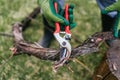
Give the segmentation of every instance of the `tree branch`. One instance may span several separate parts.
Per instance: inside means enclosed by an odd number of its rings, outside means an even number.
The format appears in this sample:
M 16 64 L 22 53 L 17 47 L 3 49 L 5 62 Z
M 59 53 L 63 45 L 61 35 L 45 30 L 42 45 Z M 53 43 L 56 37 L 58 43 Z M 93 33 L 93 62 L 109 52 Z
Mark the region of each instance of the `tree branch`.
M 36 18 L 36 17 L 40 12 L 40 7 L 36 7 L 26 18 L 21 21 L 23 29 L 22 27 L 22 29 L 23 31 L 27 29 L 28 28 L 30 23 L 32 19 Z
M 36 43 L 32 43 L 25 41 L 22 35 L 22 27 L 21 23 L 15 23 L 13 26 L 14 43 L 15 50 L 16 48 L 17 50 L 15 54 L 20 54 L 20 53 L 32 55 L 41 59 L 46 60 L 56 60 L 58 58 L 59 54 L 59 50 L 48 48 L 43 48 Z M 96 33 L 89 38 L 87 40 L 77 47 L 73 49 L 72 48 L 72 52 L 71 57 L 75 57 L 86 54 L 95 52 L 99 51 L 98 47 L 99 43 L 103 42 L 105 40 L 109 39 L 113 39 L 112 33 L 110 32 L 99 32 L 101 33 Z

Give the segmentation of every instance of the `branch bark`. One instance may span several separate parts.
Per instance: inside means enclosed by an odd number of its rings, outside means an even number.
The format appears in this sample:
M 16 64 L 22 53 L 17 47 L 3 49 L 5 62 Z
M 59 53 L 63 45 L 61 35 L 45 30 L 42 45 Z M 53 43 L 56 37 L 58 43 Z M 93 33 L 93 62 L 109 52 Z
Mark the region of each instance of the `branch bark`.
M 102 61 L 96 71 L 94 75 L 93 76 L 93 80 L 120 80 L 120 61 L 119 63 L 120 59 L 120 45 L 117 44 L 120 44 L 120 40 L 117 39 L 111 42 L 112 46 L 109 48 Z
M 109 68 L 107 62 L 106 63 L 107 58 L 106 53 L 102 60 L 99 66 L 97 67 L 95 72 L 93 76 L 93 80 L 118 80 L 112 73 Z
M 112 73 L 113 74 L 119 79 L 117 80 L 120 80 L 120 47 L 119 43 L 120 45 L 120 40 L 119 39 L 115 39 L 117 40 L 112 41 L 111 45 L 112 43 L 112 48 L 111 46 L 107 52 L 107 63 L 110 69 L 110 70 Z

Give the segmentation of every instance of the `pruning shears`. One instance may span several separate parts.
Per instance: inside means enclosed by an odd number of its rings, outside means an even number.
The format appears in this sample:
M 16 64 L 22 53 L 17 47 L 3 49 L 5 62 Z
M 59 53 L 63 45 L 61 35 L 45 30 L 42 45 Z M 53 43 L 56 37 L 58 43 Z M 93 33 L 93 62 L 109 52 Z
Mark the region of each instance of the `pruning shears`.
M 71 43 L 70 45 L 69 41 L 71 38 L 70 26 L 66 26 L 64 27 L 65 29 L 62 33 L 60 30 L 60 25 L 57 21 L 55 24 L 55 30 L 54 34 L 53 32 L 54 36 L 60 45 L 60 60 L 54 64 L 54 69 L 56 69 L 64 64 L 69 58 L 71 54 Z M 68 12 L 69 6 L 70 5 L 66 4 L 65 9 L 65 14 L 64 17 L 67 18 L 65 19 L 69 21 L 68 15 L 69 16 Z M 57 14 L 58 12 L 58 5 L 56 1 L 54 4 L 54 7 Z M 63 38 L 62 36 L 61 38 L 60 33 L 64 34 Z

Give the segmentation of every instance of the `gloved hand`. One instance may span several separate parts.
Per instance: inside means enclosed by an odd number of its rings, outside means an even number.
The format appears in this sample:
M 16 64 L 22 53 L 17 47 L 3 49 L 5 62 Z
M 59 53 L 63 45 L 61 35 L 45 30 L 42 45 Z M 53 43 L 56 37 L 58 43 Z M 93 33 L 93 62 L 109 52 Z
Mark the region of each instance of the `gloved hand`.
M 118 1 L 109 6 L 102 10 L 101 9 L 102 14 L 107 14 L 107 13 L 112 11 L 116 11 L 120 12 L 120 0 L 118 0 Z
M 56 0 L 38 0 L 38 3 L 42 11 L 43 15 L 46 19 L 49 25 L 53 27 L 55 26 L 55 22 L 59 22 L 61 25 L 65 26 L 70 25 L 71 26 L 70 29 L 74 27 L 76 27 L 74 26 L 77 24 L 73 23 L 72 19 L 71 22 L 67 21 L 64 17 L 63 14 L 64 16 L 64 11 L 63 10 L 59 4 L 58 2 L 58 6 L 58 12 L 57 14 L 54 8 L 54 2 L 57 2 Z M 73 15 L 71 15 L 71 18 L 73 18 Z
M 70 26 L 70 29 L 73 29 L 76 26 L 76 22 L 74 22 L 73 18 L 75 17 L 73 16 L 73 8 L 74 8 L 74 4 L 70 4 L 68 9 L 69 25 Z M 61 24 L 61 30 L 64 31 L 64 25 Z M 64 15 L 64 12 L 61 13 L 62 16 L 66 16 Z M 63 10 L 64 11 L 64 10 Z

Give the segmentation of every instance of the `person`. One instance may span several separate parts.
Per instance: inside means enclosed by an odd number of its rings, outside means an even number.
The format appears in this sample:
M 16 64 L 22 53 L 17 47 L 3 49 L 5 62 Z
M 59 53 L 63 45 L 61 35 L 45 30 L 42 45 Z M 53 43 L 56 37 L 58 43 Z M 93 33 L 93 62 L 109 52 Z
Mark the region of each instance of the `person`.
M 102 27 L 102 31 L 104 32 L 108 31 L 112 31 L 116 21 L 117 17 L 118 11 L 115 10 L 118 10 L 120 10 L 119 8 L 117 9 L 116 8 L 116 6 L 119 7 L 118 2 L 120 2 L 120 0 L 96 0 L 97 4 L 99 7 L 101 11 L 101 17 Z M 44 35 L 42 39 L 42 40 L 39 41 L 39 44 L 44 47 L 48 47 L 51 41 L 54 36 L 52 36 L 54 35 L 50 32 L 51 31 L 46 28 L 51 26 L 49 24 L 45 24 L 48 22 L 46 20 L 49 18 L 45 17 L 47 18 L 43 17 L 43 22 L 45 27 L 44 28 Z M 114 4 L 114 3 L 118 3 L 118 4 L 114 6 L 113 9 L 113 10 L 108 9 L 108 12 L 106 13 L 102 13 L 103 12 L 104 12 L 106 8 Z M 57 2 L 61 5 L 59 6 L 63 7 L 65 1 L 63 0 L 57 0 Z M 109 42 L 111 41 L 107 41 L 107 42 L 109 46 Z M 46 13 L 48 12 L 46 11 L 45 11 Z M 52 1 L 54 0 L 49 0 Z M 39 1 L 41 0 L 37 0 Z M 53 29 L 52 27 L 51 29 Z M 43 14 L 44 16 L 44 13 Z
M 102 31 L 106 32 L 107 31 L 111 31 L 113 26 L 114 25 L 117 13 L 117 11 L 113 11 L 111 12 L 110 12 L 106 14 L 101 14 L 102 26 Z M 107 7 L 112 4 L 116 2 L 116 0 L 96 0 L 97 3 L 100 9 L 101 10 L 105 9 Z
M 113 32 L 113 36 L 116 38 L 120 37 L 119 36 L 119 26 L 118 21 L 119 23 L 118 19 L 119 20 L 120 4 L 120 0 L 96 0 L 98 5 L 101 10 L 101 14 L 102 26 L 102 31 L 106 32 L 107 31 L 112 31 Z M 107 46 L 112 46 L 112 42 L 116 41 L 114 40 L 108 40 L 105 42 L 109 45 Z
M 113 29 L 113 27 L 115 23 L 116 19 L 117 11 L 111 11 L 111 12 L 104 14 L 101 13 L 101 18 L 102 26 L 102 30 L 103 32 L 112 31 Z M 107 7 L 111 5 L 117 1 L 115 0 L 96 0 L 97 3 L 101 11 L 105 9 Z M 108 45 L 109 47 L 111 44 L 111 40 L 107 40 L 106 42 Z
M 76 25 L 75 21 L 74 23 L 73 21 L 73 10 L 71 11 L 72 13 L 68 15 L 71 16 L 72 16 L 72 17 L 71 17 L 69 22 L 63 17 L 64 11 L 63 7 L 64 5 L 64 0 L 38 0 L 38 4 L 41 8 L 43 16 L 44 31 L 44 33 L 42 39 L 41 38 L 39 42 L 38 42 L 41 46 L 46 48 L 49 47 L 50 44 L 54 37 L 53 32 L 55 29 L 54 23 L 57 22 L 58 22 L 63 26 L 65 26 L 70 25 L 70 29 L 74 28 Z M 57 13 L 55 13 L 54 4 L 53 6 L 54 2 L 57 2 L 59 6 L 59 10 L 57 15 Z M 73 7 L 75 6 L 73 5 L 68 5 Z M 44 4 L 45 3 L 47 4 Z

